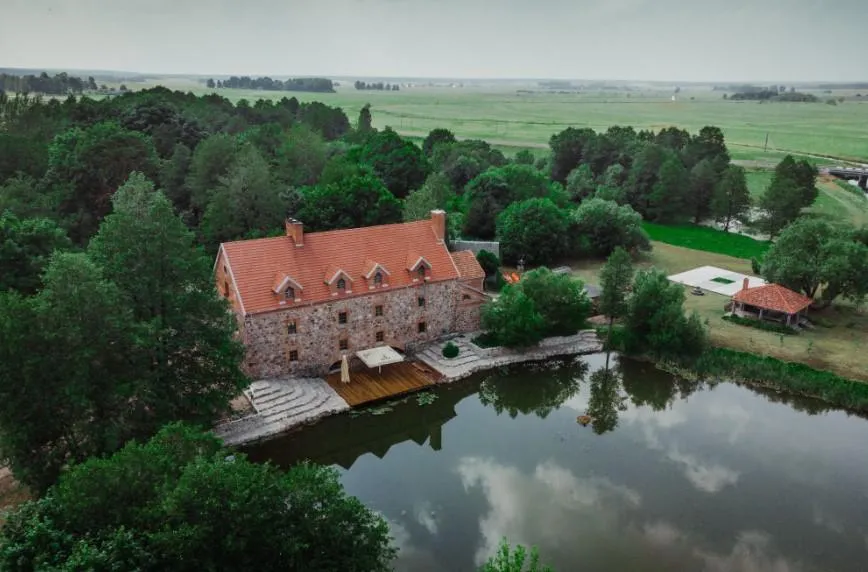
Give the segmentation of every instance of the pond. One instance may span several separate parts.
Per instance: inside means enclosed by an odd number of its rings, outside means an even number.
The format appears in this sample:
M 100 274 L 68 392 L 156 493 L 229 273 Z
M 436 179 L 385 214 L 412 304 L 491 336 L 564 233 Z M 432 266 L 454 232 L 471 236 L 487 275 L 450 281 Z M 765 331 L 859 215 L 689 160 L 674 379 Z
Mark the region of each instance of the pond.
M 515 543 L 538 546 L 543 560 L 560 572 L 578 570 L 731 570 L 735 571 L 862 570 L 868 567 L 868 421 L 811 401 L 764 393 L 730 383 L 710 385 L 678 380 L 649 364 L 620 360 L 606 373 L 604 356 L 597 355 L 499 370 L 437 389 L 434 400 L 411 396 L 401 403 L 362 414 L 339 416 L 248 450 L 252 459 L 287 466 L 306 458 L 338 467 L 347 491 L 387 517 L 400 550 L 396 571 L 474 571 L 496 548 L 503 536 Z M 594 419 L 586 427 L 577 422 L 577 416 L 588 414 Z

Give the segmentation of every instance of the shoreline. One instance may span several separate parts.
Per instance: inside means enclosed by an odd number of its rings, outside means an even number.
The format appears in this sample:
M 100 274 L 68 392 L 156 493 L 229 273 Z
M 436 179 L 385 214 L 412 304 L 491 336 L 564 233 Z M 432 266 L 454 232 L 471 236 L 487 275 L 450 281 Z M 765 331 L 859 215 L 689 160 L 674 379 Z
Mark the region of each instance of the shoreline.
M 245 393 L 255 411 L 242 417 L 218 423 L 213 429 L 216 436 L 222 439 L 227 446 L 240 447 L 253 445 L 317 422 L 326 417 L 343 413 L 352 409 L 322 378 L 278 378 L 254 381 Z M 602 351 L 603 345 L 594 329 L 581 331 L 572 336 L 546 338 L 533 348 L 511 349 L 502 347 L 482 348 L 471 342 L 472 334 L 453 335 L 425 345 L 409 357 L 418 361 L 433 369 L 443 377 L 437 384 L 448 384 L 464 379 L 476 373 L 508 365 L 544 360 L 560 356 L 592 354 Z M 449 359 L 442 356 L 442 347 L 450 341 L 459 345 L 459 356 Z

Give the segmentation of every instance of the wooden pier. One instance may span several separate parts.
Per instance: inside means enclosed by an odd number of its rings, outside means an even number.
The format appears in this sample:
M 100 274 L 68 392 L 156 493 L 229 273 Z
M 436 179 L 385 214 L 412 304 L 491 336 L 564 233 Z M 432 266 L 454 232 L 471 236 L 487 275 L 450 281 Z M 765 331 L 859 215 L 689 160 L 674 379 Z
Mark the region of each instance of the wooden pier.
M 441 376 L 424 364 L 407 361 L 383 366 L 381 372 L 374 369 L 365 369 L 350 372 L 350 383 L 341 383 L 340 372 L 332 373 L 325 378 L 328 383 L 351 407 L 382 400 L 421 390 L 427 387 L 435 385 Z

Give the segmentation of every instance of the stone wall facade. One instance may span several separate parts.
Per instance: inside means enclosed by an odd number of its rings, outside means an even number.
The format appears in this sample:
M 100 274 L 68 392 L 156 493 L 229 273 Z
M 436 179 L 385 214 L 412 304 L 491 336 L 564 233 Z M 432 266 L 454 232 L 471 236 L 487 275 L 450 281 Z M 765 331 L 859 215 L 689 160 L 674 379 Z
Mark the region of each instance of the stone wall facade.
M 255 379 L 284 375 L 323 375 L 345 355 L 352 356 L 359 350 L 385 345 L 408 351 L 452 332 L 467 332 L 479 329 L 480 293 L 455 280 L 442 282 L 426 283 L 393 290 L 352 296 L 316 304 L 292 306 L 276 311 L 245 316 L 240 327 L 242 338 L 247 348 L 246 363 L 247 373 Z M 340 323 L 340 313 L 346 313 L 346 323 Z M 382 315 L 378 316 L 377 306 L 382 306 Z M 347 349 L 340 348 L 343 340 Z M 420 324 L 424 324 L 424 331 L 420 331 Z M 377 340 L 379 332 L 383 341 Z

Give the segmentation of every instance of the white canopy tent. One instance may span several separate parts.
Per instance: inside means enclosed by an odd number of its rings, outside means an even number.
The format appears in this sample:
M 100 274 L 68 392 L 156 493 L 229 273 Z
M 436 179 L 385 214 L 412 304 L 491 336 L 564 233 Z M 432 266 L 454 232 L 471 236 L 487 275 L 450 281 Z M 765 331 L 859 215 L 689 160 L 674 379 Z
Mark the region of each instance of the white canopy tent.
M 404 357 L 392 348 L 387 346 L 381 346 L 356 352 L 356 356 L 369 368 L 378 368 L 378 372 L 382 366 L 397 363 L 404 361 Z

